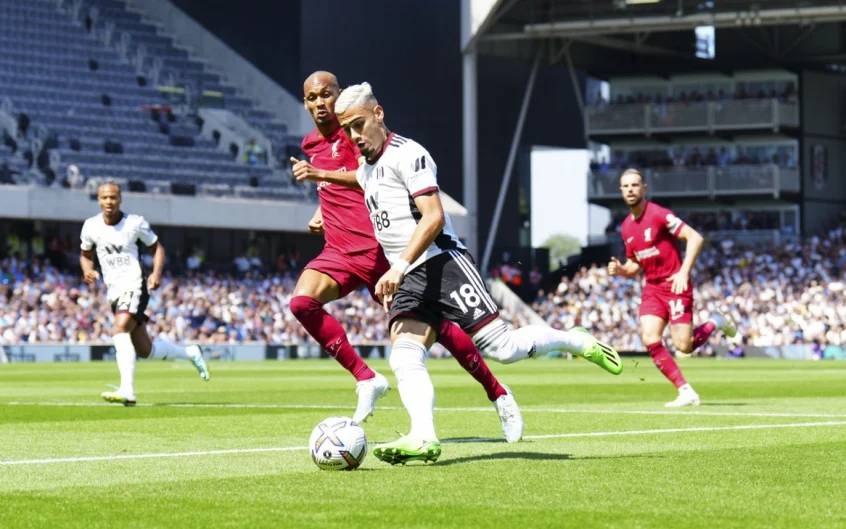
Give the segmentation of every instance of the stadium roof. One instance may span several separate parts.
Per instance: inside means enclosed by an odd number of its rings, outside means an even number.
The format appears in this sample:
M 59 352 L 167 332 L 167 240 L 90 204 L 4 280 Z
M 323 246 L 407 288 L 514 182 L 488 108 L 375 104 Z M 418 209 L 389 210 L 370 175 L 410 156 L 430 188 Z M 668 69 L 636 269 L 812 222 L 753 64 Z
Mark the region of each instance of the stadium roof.
M 493 0 L 464 49 L 472 48 L 479 53 L 530 59 L 543 46 L 548 62 L 555 63 L 570 58 L 576 66 L 601 76 L 647 70 L 663 71 L 667 69 L 734 68 L 772 66 L 788 67 L 801 63 L 821 64 L 846 62 L 846 50 L 839 23 L 846 20 L 846 2 L 839 0 L 761 0 L 754 2 L 735 0 Z M 692 33 L 697 26 L 713 26 L 717 32 L 717 61 L 693 61 L 695 43 Z M 639 56 L 636 69 L 627 65 L 633 56 Z

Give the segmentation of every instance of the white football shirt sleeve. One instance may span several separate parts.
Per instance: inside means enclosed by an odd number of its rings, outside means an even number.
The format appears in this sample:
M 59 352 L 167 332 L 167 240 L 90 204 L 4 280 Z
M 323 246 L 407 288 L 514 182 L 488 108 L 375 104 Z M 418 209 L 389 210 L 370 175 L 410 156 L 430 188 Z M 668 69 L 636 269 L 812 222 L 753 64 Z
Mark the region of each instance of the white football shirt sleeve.
M 137 234 L 138 232 L 138 239 L 146 246 L 150 246 L 157 242 L 158 238 L 156 234 L 152 229 L 147 221 L 142 216 L 140 219 Z
M 437 168 L 433 160 L 427 151 L 422 147 L 418 145 L 406 145 L 405 151 L 399 164 L 399 174 L 412 198 L 431 192 L 437 192 L 439 189 L 436 176 L 437 172 Z
M 357 168 L 355 172 L 356 180 L 358 184 L 361 189 L 364 189 L 365 186 L 364 181 L 364 165 L 360 164 L 358 168 Z
M 90 224 L 86 221 L 83 226 L 80 236 L 81 242 L 80 246 L 81 250 L 85 251 L 89 251 L 93 249 L 95 245 L 91 232 Z

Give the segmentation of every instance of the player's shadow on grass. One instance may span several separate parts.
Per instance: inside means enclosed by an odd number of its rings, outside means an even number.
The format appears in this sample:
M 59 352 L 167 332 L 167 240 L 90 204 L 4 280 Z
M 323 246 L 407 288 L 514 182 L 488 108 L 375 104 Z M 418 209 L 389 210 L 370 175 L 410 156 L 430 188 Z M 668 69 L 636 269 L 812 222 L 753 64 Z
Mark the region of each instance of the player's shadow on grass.
M 470 437 L 452 437 L 450 438 L 442 439 L 441 442 L 444 443 L 452 443 L 456 444 L 469 443 L 505 443 L 505 439 L 501 438 Z
M 742 402 L 704 402 L 699 405 L 704 406 L 713 406 L 711 407 L 726 406 L 733 407 L 748 406 L 750 403 Z
M 565 461 L 574 459 L 572 454 L 560 453 L 522 452 L 501 452 L 490 454 L 469 456 L 450 459 L 441 460 L 437 462 L 437 467 L 458 464 L 470 463 L 478 461 L 490 461 L 506 459 L 523 460 L 538 461 L 536 460 L 551 461 Z

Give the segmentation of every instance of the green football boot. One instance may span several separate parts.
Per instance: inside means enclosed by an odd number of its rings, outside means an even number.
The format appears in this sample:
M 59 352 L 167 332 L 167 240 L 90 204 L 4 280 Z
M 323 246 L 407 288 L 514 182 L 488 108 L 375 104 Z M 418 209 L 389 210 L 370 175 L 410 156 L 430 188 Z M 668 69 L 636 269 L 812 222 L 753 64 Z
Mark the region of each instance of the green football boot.
M 441 446 L 439 441 L 423 441 L 406 436 L 402 436 L 398 440 L 391 442 L 378 445 L 374 448 L 373 455 L 379 459 L 392 465 L 399 464 L 405 464 L 410 461 L 436 462 L 441 453 Z
M 623 365 L 620 357 L 618 353 L 615 349 L 591 336 L 592 344 L 586 347 L 582 355 L 584 358 L 598 365 L 607 371 L 615 375 L 619 375 L 623 370 Z M 591 335 L 588 331 L 582 327 L 575 327 L 571 330 Z
M 136 406 L 136 400 L 134 396 L 128 396 L 121 393 L 117 391 L 106 391 L 101 393 L 101 398 L 103 398 L 106 402 L 122 404 L 127 407 Z

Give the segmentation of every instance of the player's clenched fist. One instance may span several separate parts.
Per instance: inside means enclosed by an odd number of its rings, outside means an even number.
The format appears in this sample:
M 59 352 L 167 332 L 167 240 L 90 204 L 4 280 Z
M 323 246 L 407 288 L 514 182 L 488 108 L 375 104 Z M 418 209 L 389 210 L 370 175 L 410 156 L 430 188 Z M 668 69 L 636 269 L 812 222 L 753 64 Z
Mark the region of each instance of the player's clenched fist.
M 83 281 L 90 285 L 94 285 L 99 278 L 100 278 L 100 274 L 94 270 L 92 270 L 83 272 Z
M 403 274 L 401 270 L 392 267 L 380 278 L 376 285 L 375 291 L 377 296 L 381 299 L 385 310 L 387 311 L 395 293 L 396 293 L 403 278 Z
M 322 213 L 319 208 L 314 215 L 308 223 L 308 229 L 311 233 L 318 234 L 322 234 L 324 231 L 324 222 L 322 217 Z
M 307 161 L 301 160 L 291 157 L 289 160 L 292 165 L 292 171 L 293 175 L 298 182 L 307 180 L 320 181 L 322 172 Z
M 621 264 L 617 258 L 612 256 L 610 261 L 607 266 L 607 270 L 609 275 L 615 276 L 620 274 L 622 270 Z
M 160 286 L 161 282 L 161 274 L 151 273 L 147 280 L 147 285 L 149 290 L 156 290 Z

